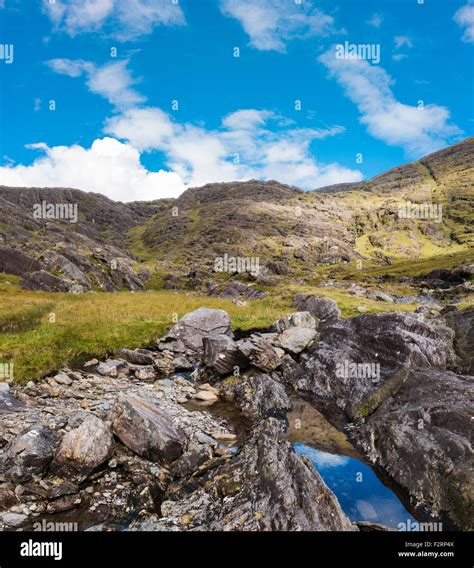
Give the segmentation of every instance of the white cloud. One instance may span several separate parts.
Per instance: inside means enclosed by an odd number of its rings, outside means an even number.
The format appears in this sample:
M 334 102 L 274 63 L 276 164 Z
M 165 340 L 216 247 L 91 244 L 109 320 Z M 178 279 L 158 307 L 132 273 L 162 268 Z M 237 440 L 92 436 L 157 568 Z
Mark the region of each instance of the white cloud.
M 221 12 L 226 16 L 237 19 L 241 24 L 244 30 L 250 36 L 250 44 L 258 50 L 285 52 L 287 42 L 295 38 L 304 38 L 329 34 L 334 32 L 334 18 L 314 7 L 311 2 L 298 3 L 286 0 L 220 0 Z
M 263 179 L 275 179 L 307 189 L 311 189 L 332 183 L 358 181 L 363 178 L 359 171 L 345 168 L 337 164 L 320 164 L 314 158 L 310 150 L 311 141 L 342 133 L 344 129 L 339 126 L 323 129 L 297 129 L 288 121 L 268 110 L 245 109 L 234 112 L 223 118 L 221 130 L 207 130 L 189 123 L 181 124 L 174 122 L 160 108 L 132 109 L 106 121 L 105 132 L 118 138 L 123 139 L 142 151 L 158 150 L 166 156 L 168 167 L 179 174 L 187 186 L 197 186 L 210 182 L 222 182 L 256 178 Z
M 122 41 L 133 39 L 140 36 L 150 34 L 157 25 L 181 25 L 185 23 L 184 15 L 179 5 L 167 0 L 57 0 L 53 3 L 48 0 L 43 0 L 43 7 L 58 30 L 63 31 L 73 37 L 81 33 L 102 31 Z
M 462 38 L 464 42 L 470 43 L 474 42 L 474 2 L 470 1 L 469 2 L 457 10 L 454 16 L 454 20 L 464 31 Z
M 404 35 L 394 36 L 394 43 L 395 45 L 394 52 L 392 55 L 392 60 L 397 61 L 397 62 L 405 59 L 409 56 L 405 51 L 413 48 L 413 42 L 411 37 Z
M 62 74 L 75 78 L 84 74 L 87 78 L 86 84 L 91 92 L 98 94 L 104 97 L 113 105 L 121 109 L 133 106 L 144 102 L 146 99 L 132 88 L 137 81 L 132 78 L 130 73 L 127 68 L 128 60 L 122 60 L 106 64 L 97 68 L 93 63 L 81 60 L 77 60 L 61 59 L 59 58 L 48 61 L 47 64 L 51 69 L 57 73 Z
M 375 28 L 380 28 L 380 27 L 383 22 L 383 18 L 380 14 L 374 13 L 370 20 L 367 21 L 367 25 L 368 24 Z
M 403 47 L 412 48 L 413 44 L 412 40 L 409 36 L 405 36 L 401 35 L 400 36 L 396 36 L 394 37 L 395 47 L 397 50 L 402 48 Z
M 128 201 L 175 197 L 191 186 L 200 186 L 210 182 L 223 182 L 253 179 L 273 179 L 307 189 L 311 189 L 336 183 L 362 180 L 361 172 L 333 163 L 319 163 L 310 152 L 311 141 L 342 133 L 344 129 L 339 126 L 322 129 L 300 129 L 271 111 L 250 109 L 240 110 L 223 118 L 221 130 L 210 130 L 188 123 L 178 124 L 159 108 L 134 108 L 113 117 L 106 122 L 105 131 L 112 136 L 96 140 L 89 149 L 78 145 L 49 147 L 43 143 L 31 144 L 29 148 L 43 153 L 29 166 L 10 164 L 0 168 L 0 184 L 15 186 L 73 187 L 89 191 L 97 191 L 117 200 Z M 166 170 L 148 171 L 140 162 L 140 152 L 155 151 L 161 152 L 166 163 Z
M 175 173 L 165 171 L 149 172 L 141 165 L 139 152 L 129 145 L 108 137 L 95 140 L 89 150 L 79 145 L 49 147 L 43 143 L 29 145 L 30 149 L 44 152 L 30 166 L 14 165 L 0 167 L 0 183 L 7 186 L 36 187 L 68 187 L 101 193 L 113 199 L 122 201 L 151 200 L 166 197 L 176 197 L 185 189 L 181 177 Z
M 448 145 L 452 139 L 463 133 L 458 127 L 450 122 L 450 114 L 447 108 L 433 104 L 425 105 L 423 109 L 401 103 L 395 97 L 392 91 L 393 80 L 383 68 L 369 64 L 367 61 L 351 59 L 337 59 L 334 50 L 330 49 L 318 58 L 321 61 L 344 89 L 347 96 L 356 104 L 361 115 L 360 122 L 365 125 L 372 136 L 394 146 L 401 146 L 410 157 L 419 157 Z

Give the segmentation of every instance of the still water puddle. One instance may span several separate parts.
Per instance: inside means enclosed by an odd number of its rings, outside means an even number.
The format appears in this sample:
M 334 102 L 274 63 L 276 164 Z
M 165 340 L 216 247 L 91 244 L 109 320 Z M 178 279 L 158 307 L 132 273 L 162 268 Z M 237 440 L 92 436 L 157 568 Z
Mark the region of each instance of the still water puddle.
M 334 426 L 310 403 L 298 397 L 292 398 L 293 411 L 288 415 L 289 423 L 288 439 L 294 444 L 296 453 L 308 457 L 325 482 L 337 497 L 342 508 L 352 521 L 380 524 L 395 530 L 418 530 L 419 524 L 392 489 L 381 481 L 370 465 L 364 463 L 363 459 L 342 431 Z M 334 415 L 334 421 L 338 423 L 338 416 Z

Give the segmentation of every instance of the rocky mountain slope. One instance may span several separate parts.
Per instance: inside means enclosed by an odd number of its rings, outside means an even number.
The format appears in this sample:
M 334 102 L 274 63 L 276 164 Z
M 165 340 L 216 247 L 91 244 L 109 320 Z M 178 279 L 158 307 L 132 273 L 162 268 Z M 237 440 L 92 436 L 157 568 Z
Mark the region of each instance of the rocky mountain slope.
M 24 288 L 65 291 L 143 289 L 151 269 L 171 287 L 196 287 L 220 276 L 215 273 L 216 258 L 246 258 L 258 262 L 261 283 L 266 284 L 275 276 L 296 278 L 311 275 L 318 266 L 358 261 L 363 263 L 387 265 L 400 260 L 428 258 L 443 254 L 469 252 L 473 242 L 474 142 L 472 138 L 419 160 L 393 169 L 366 182 L 338 185 L 308 192 L 273 181 L 265 182 L 255 181 L 214 184 L 189 189 L 176 199 L 165 199 L 147 203 L 116 203 L 101 195 L 70 189 L 0 188 L 0 205 L 3 213 L 0 223 L 0 271 L 22 276 Z M 34 218 L 33 209 L 41 203 L 77 205 L 77 224 L 63 219 Z M 400 207 L 425 206 L 425 214 L 400 217 Z M 244 281 L 250 276 L 248 270 L 236 276 Z
M 445 251 L 466 249 L 473 239 L 472 224 L 474 217 L 472 205 L 474 196 L 474 138 L 420 160 L 391 170 L 366 182 L 328 187 L 318 191 L 303 193 L 299 189 L 272 182 L 251 181 L 242 183 L 209 184 L 203 187 L 190 189 L 177 199 L 170 202 L 134 233 L 143 245 L 160 260 L 175 269 L 212 270 L 214 259 L 222 255 L 259 257 L 262 264 L 275 274 L 289 272 L 296 274 L 311 271 L 315 266 L 359 259 L 390 263 L 399 258 L 422 258 Z M 441 219 L 399 218 L 398 208 L 408 202 L 443 205 Z

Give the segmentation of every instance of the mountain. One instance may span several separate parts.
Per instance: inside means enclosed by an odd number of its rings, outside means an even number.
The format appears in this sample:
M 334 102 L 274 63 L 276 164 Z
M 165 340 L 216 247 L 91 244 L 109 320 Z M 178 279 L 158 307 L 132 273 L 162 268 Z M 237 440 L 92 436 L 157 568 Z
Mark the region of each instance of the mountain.
M 222 278 L 214 272 L 216 260 L 226 257 L 250 257 L 259 259 L 262 279 L 304 278 L 323 265 L 340 265 L 358 261 L 372 265 L 390 265 L 395 262 L 425 259 L 456 253 L 469 253 L 473 244 L 474 137 L 414 162 L 400 166 L 364 182 L 331 186 L 308 192 L 274 181 L 255 181 L 208 184 L 199 188 L 190 188 L 178 198 L 136 203 L 117 203 L 102 195 L 73 189 L 0 188 L 0 204 L 3 215 L 0 220 L 0 271 L 21 275 L 24 287 L 33 289 L 84 290 L 143 289 L 151 271 L 169 284 L 171 278 L 177 287 L 184 276 L 193 275 L 192 286 L 202 283 L 205 278 Z M 61 219 L 35 218 L 34 209 L 43 203 L 77 205 L 77 224 Z M 244 280 L 248 274 L 237 276 Z
M 239 183 L 209 184 L 203 187 L 190 189 L 160 209 L 151 219 L 134 231 L 135 238 L 162 263 L 174 269 L 194 266 L 211 268 L 214 258 L 225 254 L 237 256 L 257 256 L 274 271 L 297 273 L 311 271 L 315 266 L 360 259 L 389 263 L 402 258 L 423 258 L 437 254 L 465 249 L 473 242 L 474 137 L 461 143 L 430 155 L 421 160 L 398 167 L 365 182 L 332 186 L 305 193 L 298 189 L 275 182 L 250 181 Z M 399 218 L 399 207 L 411 203 L 438 206 L 436 219 Z

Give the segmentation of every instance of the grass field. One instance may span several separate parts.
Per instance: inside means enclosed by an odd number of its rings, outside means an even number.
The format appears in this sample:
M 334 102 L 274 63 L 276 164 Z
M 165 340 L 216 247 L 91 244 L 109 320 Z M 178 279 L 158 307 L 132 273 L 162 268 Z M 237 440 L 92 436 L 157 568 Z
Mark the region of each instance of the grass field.
M 229 300 L 202 296 L 191 293 L 160 290 L 143 292 L 89 293 L 78 295 L 59 293 L 27 292 L 18 287 L 18 278 L 0 274 L 0 359 L 14 364 L 14 379 L 20 383 L 38 379 L 66 365 L 76 366 L 93 357 L 101 357 L 122 347 L 134 348 L 148 345 L 161 336 L 173 325 L 173 321 L 187 313 L 202 306 L 224 309 L 231 315 L 234 328 L 243 330 L 266 327 L 279 318 L 295 310 L 291 306 L 293 295 L 300 292 L 321 294 L 335 299 L 344 317 L 359 314 L 358 307 L 363 306 L 370 312 L 392 311 L 396 309 L 413 310 L 415 305 L 394 305 L 352 296 L 339 289 L 327 288 L 292 286 L 272 291 L 272 295 L 266 299 L 248 302 L 246 306 L 238 307 Z

